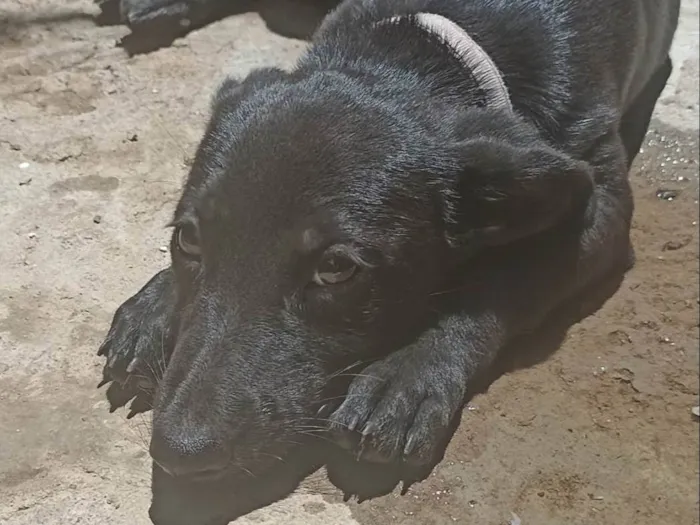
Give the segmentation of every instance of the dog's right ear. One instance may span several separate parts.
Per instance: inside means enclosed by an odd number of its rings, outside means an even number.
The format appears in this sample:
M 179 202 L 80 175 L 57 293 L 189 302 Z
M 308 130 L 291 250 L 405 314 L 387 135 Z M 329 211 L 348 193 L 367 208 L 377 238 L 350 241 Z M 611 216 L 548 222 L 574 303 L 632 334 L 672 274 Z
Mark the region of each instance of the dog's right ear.
M 271 67 L 252 70 L 245 79 L 241 81 L 230 77 L 225 79 L 216 91 L 211 104 L 212 113 L 216 113 L 237 106 L 243 98 L 254 90 L 273 83 L 282 81 L 286 79 L 288 73 L 278 68 Z
M 572 158 L 537 140 L 528 145 L 514 144 L 506 138 L 488 137 L 479 137 L 464 141 L 461 146 L 463 172 L 455 188 L 459 196 L 458 222 L 461 235 L 455 236 L 466 242 L 481 245 L 503 245 L 541 232 L 551 227 L 585 205 L 593 192 L 594 182 L 592 168 L 586 163 Z

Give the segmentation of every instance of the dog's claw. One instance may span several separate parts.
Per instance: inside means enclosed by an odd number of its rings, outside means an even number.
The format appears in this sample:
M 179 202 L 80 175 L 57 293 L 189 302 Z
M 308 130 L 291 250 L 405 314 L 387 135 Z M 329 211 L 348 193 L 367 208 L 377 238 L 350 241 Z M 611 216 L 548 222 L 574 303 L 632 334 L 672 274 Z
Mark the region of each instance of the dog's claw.
M 133 358 L 127 367 L 126 370 L 127 373 L 130 374 L 134 373 L 142 362 L 141 358 L 137 356 L 138 357 Z
M 107 363 L 107 368 L 114 368 L 117 362 L 121 359 L 120 355 L 115 353 L 110 356 L 109 357 Z
M 359 422 L 359 416 L 355 415 L 353 418 L 347 426 L 348 431 L 352 432 L 356 429 Z
M 408 440 L 405 446 L 403 451 L 403 455 L 406 457 L 411 456 L 415 450 L 416 446 L 416 439 L 415 435 L 411 435 Z

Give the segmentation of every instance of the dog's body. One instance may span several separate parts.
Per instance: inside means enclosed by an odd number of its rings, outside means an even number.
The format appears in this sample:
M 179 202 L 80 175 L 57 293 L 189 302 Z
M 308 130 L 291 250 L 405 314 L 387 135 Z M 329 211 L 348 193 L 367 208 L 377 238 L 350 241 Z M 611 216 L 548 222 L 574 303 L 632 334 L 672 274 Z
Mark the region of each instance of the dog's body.
M 643 140 L 655 104 L 672 69 L 668 55 L 678 17 L 679 1 L 646 0 L 347 0 L 326 18 L 309 50 L 292 73 L 270 68 L 252 73 L 243 83 L 226 82 L 217 95 L 210 123 L 175 215 L 171 268 L 164 270 L 119 309 L 101 352 L 108 356 L 105 378 L 123 380 L 159 357 L 163 340 L 169 362 L 155 402 L 152 454 L 157 463 L 176 476 L 207 477 L 228 472 L 231 464 L 253 471 L 266 469 L 268 455 L 283 453 L 292 435 L 326 420 L 340 442 L 361 447 L 365 460 L 428 463 L 434 459 L 468 387 L 512 337 L 538 326 L 557 305 L 631 263 L 629 233 L 633 204 L 626 173 Z M 455 22 L 461 29 L 450 32 L 468 45 L 469 38 L 493 61 L 477 74 L 456 51 L 456 43 L 422 23 L 418 13 L 439 14 L 441 28 Z M 353 379 L 340 406 L 325 404 L 329 382 L 358 361 L 364 372 Z M 505 98 L 492 89 L 500 82 L 508 89 Z M 129 386 L 113 387 L 121 395 L 132 396 Z

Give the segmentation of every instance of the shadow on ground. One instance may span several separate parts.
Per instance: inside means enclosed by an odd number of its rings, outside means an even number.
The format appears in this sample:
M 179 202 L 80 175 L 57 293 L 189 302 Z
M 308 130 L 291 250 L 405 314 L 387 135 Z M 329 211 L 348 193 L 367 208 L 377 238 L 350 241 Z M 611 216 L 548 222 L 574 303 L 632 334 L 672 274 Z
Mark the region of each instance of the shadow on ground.
M 262 17 L 270 31 L 289 38 L 308 40 L 324 16 L 338 2 L 334 0 L 289 0 L 285 1 L 263 0 L 207 0 L 196 2 L 187 2 L 188 6 L 186 19 L 174 1 L 158 2 L 146 2 L 146 5 L 160 3 L 173 5 L 173 10 L 159 9 L 156 14 L 145 10 L 142 15 L 127 17 L 120 13 L 118 0 L 108 0 L 100 3 L 101 13 L 95 18 L 98 25 L 116 25 L 124 23 L 130 27 L 131 33 L 124 37 L 119 44 L 131 55 L 147 53 L 170 45 L 178 38 L 228 16 L 250 12 L 256 12 Z
M 91 20 L 100 26 L 126 25 L 132 31 L 117 42 L 130 56 L 149 53 L 171 45 L 175 40 L 226 17 L 255 11 L 262 17 L 270 31 L 288 38 L 308 40 L 327 12 L 337 4 L 337 0 L 211 0 L 180 2 L 176 0 L 149 0 L 142 3 L 145 7 L 129 16 L 120 12 L 120 3 L 129 4 L 118 0 L 97 0 L 99 11 L 96 16 L 79 9 L 65 9 L 36 13 L 0 12 L 0 45 L 15 41 L 21 41 L 21 32 L 34 25 L 56 25 L 79 20 Z

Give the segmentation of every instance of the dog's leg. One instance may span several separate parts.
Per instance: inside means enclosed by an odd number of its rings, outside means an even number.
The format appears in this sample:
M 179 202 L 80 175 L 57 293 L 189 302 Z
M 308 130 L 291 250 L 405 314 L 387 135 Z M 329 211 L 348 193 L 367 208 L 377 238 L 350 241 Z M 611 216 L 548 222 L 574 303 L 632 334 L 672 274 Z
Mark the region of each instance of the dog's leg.
M 628 159 L 628 167 L 632 164 L 641 147 L 648 129 L 656 103 L 666 85 L 672 71 L 672 63 L 669 56 L 664 63 L 654 74 L 622 117 L 620 128 L 620 134 L 626 150 Z
M 108 391 L 108 398 L 112 410 L 124 405 L 141 394 L 154 392 L 172 349 L 171 328 L 174 324 L 176 298 L 173 271 L 169 268 L 156 274 L 137 293 L 122 304 L 116 311 L 109 331 L 97 354 L 107 358 L 103 373 L 102 385 L 112 382 Z
M 93 0 L 102 8 L 103 12 L 107 10 L 117 11 L 121 22 L 127 24 L 132 30 L 167 31 L 185 31 L 190 28 L 197 27 L 203 23 L 214 11 L 231 3 L 224 0 Z
M 420 464 L 431 464 L 444 445 L 450 424 L 463 402 L 467 387 L 484 368 L 490 365 L 500 349 L 515 335 L 539 325 L 557 305 L 607 276 L 617 268 L 626 269 L 629 258 L 629 232 L 633 206 L 627 175 L 625 146 L 616 130 L 599 143 L 591 161 L 597 186 L 579 225 L 561 225 L 557 242 L 533 241 L 520 257 L 505 257 L 485 265 L 482 273 L 471 275 L 468 282 L 482 283 L 476 288 L 470 286 L 462 298 L 461 311 L 443 318 L 435 328 L 429 329 L 412 344 L 369 366 L 352 382 L 345 400 L 330 417 L 331 426 L 341 445 L 355 448 L 357 441 L 362 458 L 371 461 L 392 461 L 398 459 Z

